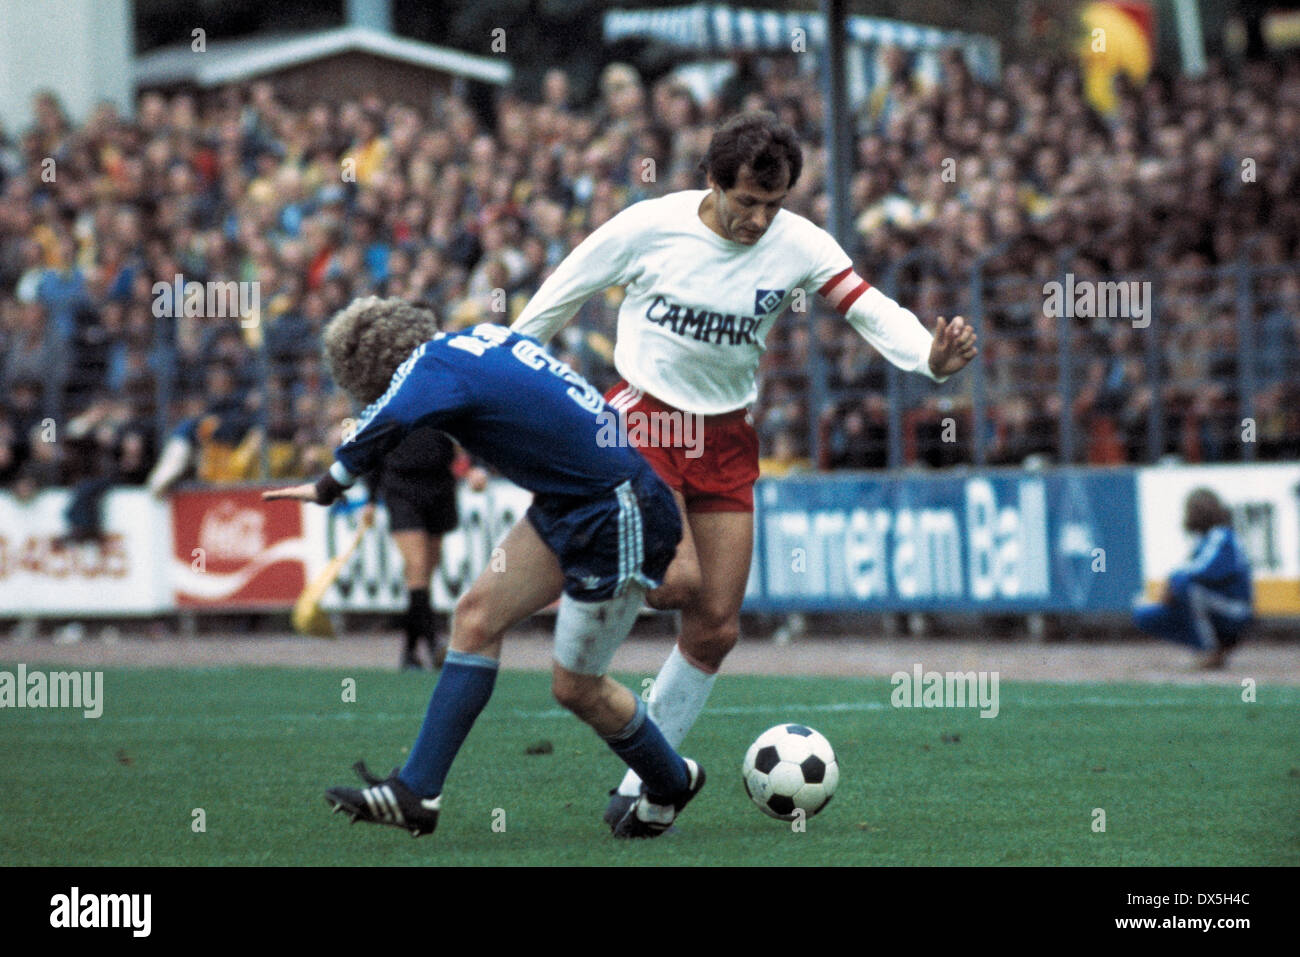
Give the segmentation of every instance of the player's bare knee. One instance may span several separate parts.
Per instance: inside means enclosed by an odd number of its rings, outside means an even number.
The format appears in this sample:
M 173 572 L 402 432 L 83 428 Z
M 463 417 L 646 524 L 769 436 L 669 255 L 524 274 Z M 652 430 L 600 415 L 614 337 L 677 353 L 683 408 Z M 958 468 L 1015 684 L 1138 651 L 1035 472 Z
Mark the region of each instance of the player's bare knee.
M 700 580 L 698 576 L 694 579 L 684 578 L 671 581 L 667 580 L 661 586 L 646 593 L 645 600 L 650 607 L 659 610 L 671 610 L 684 608 L 695 600 L 699 590 Z
M 692 663 L 709 671 L 715 671 L 738 642 L 740 630 L 738 617 L 733 615 L 710 615 L 706 613 L 692 616 L 685 621 L 680 643 L 682 652 Z
M 492 628 L 489 619 L 489 607 L 472 589 L 457 601 L 452 623 L 451 645 L 455 649 L 474 653 L 486 647 L 500 636 Z
M 553 675 L 552 692 L 555 699 L 560 705 L 577 716 L 581 720 L 588 721 L 590 717 L 597 709 L 600 699 L 600 686 L 577 678 L 572 675 L 558 672 Z
M 691 657 L 710 670 L 718 669 L 725 658 L 736 645 L 739 638 L 739 628 L 732 626 L 723 626 L 703 635 L 690 650 Z
M 661 586 L 647 592 L 645 600 L 650 607 L 660 610 L 681 609 L 693 603 L 698 599 L 702 586 L 702 574 L 697 561 L 682 561 L 680 554 L 667 569 Z
M 666 584 L 656 589 L 648 591 L 645 597 L 646 604 L 652 609 L 664 611 L 677 609 L 681 607 L 681 598 L 671 586 Z

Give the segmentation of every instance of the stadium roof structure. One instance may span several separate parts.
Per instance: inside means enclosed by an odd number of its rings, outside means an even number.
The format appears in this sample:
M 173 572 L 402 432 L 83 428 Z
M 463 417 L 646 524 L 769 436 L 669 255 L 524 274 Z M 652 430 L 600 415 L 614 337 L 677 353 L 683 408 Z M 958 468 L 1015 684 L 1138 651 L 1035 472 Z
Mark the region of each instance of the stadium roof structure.
M 702 56 L 747 52 L 791 52 L 794 30 L 802 30 L 810 53 L 825 45 L 826 25 L 820 12 L 736 9 L 718 4 L 701 3 L 689 6 L 635 10 L 614 10 L 606 13 L 603 22 L 604 40 L 608 43 L 637 38 L 657 41 L 681 49 L 694 50 Z M 874 85 L 877 57 L 885 48 L 895 48 L 919 55 L 921 72 L 937 72 L 937 53 L 949 49 L 960 50 L 973 75 L 984 81 L 996 80 L 1000 71 L 1000 45 L 992 37 L 879 18 L 849 15 L 846 19 L 851 98 L 855 100 Z
M 471 80 L 500 85 L 510 82 L 514 71 L 509 63 L 498 59 L 473 55 L 365 28 L 353 26 L 301 34 L 256 37 L 247 39 L 210 41 L 202 53 L 194 52 L 189 44 L 173 46 L 140 55 L 135 60 L 135 80 L 138 88 L 190 84 L 204 89 L 241 82 L 342 55 L 361 54 Z

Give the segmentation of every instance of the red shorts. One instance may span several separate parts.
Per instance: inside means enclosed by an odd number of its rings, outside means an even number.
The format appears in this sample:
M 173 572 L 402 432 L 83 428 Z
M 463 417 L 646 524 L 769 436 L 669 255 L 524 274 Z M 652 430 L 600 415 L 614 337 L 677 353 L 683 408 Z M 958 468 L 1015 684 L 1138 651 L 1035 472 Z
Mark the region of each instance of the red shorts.
M 604 397 L 626 422 L 628 442 L 639 450 L 664 482 L 684 497 L 688 512 L 754 512 L 753 486 L 759 475 L 759 440 L 745 409 L 712 416 L 694 416 L 670 406 L 623 381 L 610 390 Z

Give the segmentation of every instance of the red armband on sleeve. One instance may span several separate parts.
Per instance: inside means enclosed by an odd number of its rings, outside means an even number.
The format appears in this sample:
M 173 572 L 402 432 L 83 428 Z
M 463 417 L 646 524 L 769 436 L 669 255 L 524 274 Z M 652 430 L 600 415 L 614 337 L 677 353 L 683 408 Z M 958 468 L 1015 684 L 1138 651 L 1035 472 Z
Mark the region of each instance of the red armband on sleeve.
M 854 302 L 870 288 L 870 284 L 863 280 L 850 266 L 834 276 L 818 289 L 818 294 L 841 314 L 846 314 Z

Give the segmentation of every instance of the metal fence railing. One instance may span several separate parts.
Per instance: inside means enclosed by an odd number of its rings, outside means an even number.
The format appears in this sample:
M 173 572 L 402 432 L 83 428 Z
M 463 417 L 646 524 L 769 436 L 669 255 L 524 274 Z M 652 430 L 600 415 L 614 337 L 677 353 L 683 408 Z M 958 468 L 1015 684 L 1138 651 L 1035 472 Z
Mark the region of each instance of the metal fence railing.
M 1171 455 L 1189 462 L 1300 459 L 1300 263 L 1262 265 L 1250 261 L 1250 249 L 1230 265 L 1102 277 L 1072 248 L 1059 253 L 1049 274 L 1032 275 L 1005 244 L 991 249 L 963 274 L 923 247 L 896 261 L 880 280 L 882 290 L 931 324 L 936 316 L 965 316 L 980 334 L 980 354 L 970 367 L 938 387 L 921 376 L 904 374 L 878 356 L 841 317 L 820 305 L 784 317 L 773 327 L 760 371 L 760 398 L 754 413 L 765 455 L 792 448 L 800 459 L 821 469 L 1020 464 L 1033 455 L 1060 464 L 1150 463 Z M 611 364 L 618 298 L 598 295 L 551 344 L 603 390 L 617 378 Z M 174 392 L 186 384 L 176 358 L 176 335 L 168 320 L 157 320 L 154 354 L 158 441 L 175 422 Z M 282 364 L 260 340 L 249 356 L 248 373 L 264 386 L 253 416 L 264 430 L 286 387 L 275 382 Z M 317 344 L 298 343 L 314 355 Z
M 1033 454 L 1057 463 L 1145 463 L 1173 454 L 1186 461 L 1249 461 L 1300 456 L 1300 264 L 1256 265 L 1244 258 L 1226 266 L 1124 276 L 1094 276 L 1070 249 L 1058 256 L 1056 276 L 1031 277 L 994 270 L 1006 249 L 997 248 L 980 259 L 966 276 L 952 274 L 932 251 L 921 249 L 896 262 L 883 279 L 882 290 L 930 322 L 937 316 L 964 315 L 981 337 L 981 353 L 968 369 L 940 386 L 901 372 L 868 351 L 845 326 L 831 336 L 821 327 L 836 320 L 810 313 L 804 330 L 787 329 L 768 368 L 758 416 L 767 439 L 798 417 L 810 458 L 821 467 L 903 467 L 911 465 L 1017 464 Z M 802 389 L 803 401 L 823 395 L 805 414 L 781 409 Z

